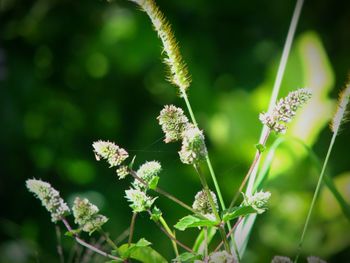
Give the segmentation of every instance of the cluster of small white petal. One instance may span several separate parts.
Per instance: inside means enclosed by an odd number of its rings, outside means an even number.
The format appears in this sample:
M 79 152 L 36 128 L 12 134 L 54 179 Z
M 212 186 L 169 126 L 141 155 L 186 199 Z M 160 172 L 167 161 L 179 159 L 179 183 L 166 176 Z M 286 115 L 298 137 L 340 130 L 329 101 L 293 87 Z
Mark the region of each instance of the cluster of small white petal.
M 154 177 L 158 176 L 161 171 L 161 164 L 157 161 L 149 161 L 151 162 L 147 162 L 140 166 L 140 167 L 136 172 L 139 178 L 140 178 L 148 184 L 151 182 Z M 135 179 L 134 183 L 133 181 L 133 185 L 136 189 L 144 191 L 148 190 L 147 189 L 147 188 L 144 184 L 139 181 Z
M 248 196 L 243 194 L 244 198 L 243 204 L 247 206 L 250 206 L 254 208 L 258 214 L 260 214 L 266 211 L 266 206 L 271 194 L 270 192 L 266 192 L 260 191 L 261 192 L 257 192 L 253 195 Z
M 30 192 L 34 193 L 37 198 L 41 200 L 42 204 L 50 213 L 52 222 L 56 222 L 66 215 L 70 213 L 70 210 L 68 206 L 60 196 L 58 191 L 52 187 L 49 183 L 40 180 L 32 179 L 28 179 L 26 182 L 26 186 Z
M 138 212 L 142 212 L 148 210 L 152 205 L 156 199 L 157 198 L 152 198 L 146 195 L 146 193 L 138 189 L 137 189 L 130 188 L 130 189 L 125 191 L 126 195 L 126 199 L 131 203 L 130 206 L 133 210 L 133 212 L 137 213 Z
M 203 190 L 201 191 L 200 191 L 195 195 L 195 199 L 193 205 L 192 203 L 192 208 L 196 211 L 205 216 L 207 216 L 212 217 L 213 213 L 212 207 L 211 207 L 209 199 L 205 191 Z M 210 193 L 216 207 L 216 209 L 218 209 L 218 205 L 217 198 L 214 192 L 210 191 Z
M 225 251 L 219 251 L 217 252 L 211 253 L 209 259 L 209 263 L 234 263 L 236 262 L 233 256 L 227 252 Z
M 182 134 L 183 137 L 181 151 L 179 152 L 180 158 L 181 161 L 186 164 L 193 164 L 203 160 L 207 157 L 207 151 L 204 137 L 203 132 L 196 127 L 192 125 L 188 125 L 187 127 Z
M 91 203 L 88 199 L 84 198 L 85 199 L 81 199 L 77 196 L 74 201 L 74 204 L 72 209 L 74 218 L 75 218 L 75 223 L 79 225 L 80 228 L 84 231 L 89 233 L 90 234 L 97 230 L 101 228 L 103 224 L 107 222 L 108 220 L 105 216 L 98 214 L 99 210 L 98 207 Z
M 287 97 L 280 99 L 273 109 L 271 113 L 261 113 L 259 116 L 260 121 L 265 125 L 271 129 L 278 133 L 285 133 L 287 129 L 287 124 L 292 120 L 296 113 L 297 109 L 307 102 L 311 97 L 311 92 L 307 89 L 303 88 L 289 93 Z
M 293 263 L 293 262 L 289 257 L 281 256 L 274 256 L 274 257 L 271 262 L 272 263 Z
M 127 159 L 129 155 L 128 155 L 127 151 L 112 142 L 99 140 L 100 141 L 97 141 L 92 144 L 94 151 L 96 159 L 96 160 L 105 159 L 109 163 L 110 167 L 115 167 L 119 166 Z M 127 173 L 127 168 L 126 166 L 122 166 L 117 169 L 117 174 L 121 180 L 122 179 L 126 177 L 125 176 L 129 173 Z
M 184 131 L 185 127 L 188 123 L 188 119 L 184 114 L 183 110 L 180 108 L 176 107 L 173 105 L 165 105 L 165 107 L 161 110 L 160 114 L 157 118 L 160 124 L 165 135 L 165 137 L 164 141 L 167 143 L 177 141 L 182 139 L 182 132 Z
M 310 263 L 327 263 L 326 261 L 319 258 L 319 257 L 314 256 L 310 256 L 308 257 L 307 258 L 307 262 Z

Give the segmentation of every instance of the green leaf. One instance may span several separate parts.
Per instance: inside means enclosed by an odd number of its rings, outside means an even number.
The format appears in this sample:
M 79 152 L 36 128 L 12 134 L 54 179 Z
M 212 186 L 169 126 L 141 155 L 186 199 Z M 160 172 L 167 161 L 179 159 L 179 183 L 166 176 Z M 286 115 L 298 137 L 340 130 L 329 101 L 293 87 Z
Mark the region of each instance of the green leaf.
M 202 254 L 204 253 L 206 247 L 206 243 L 209 245 L 213 238 L 216 233 L 217 229 L 216 227 L 208 227 L 207 229 L 208 233 L 207 234 L 207 238 L 205 238 L 206 234 L 205 233 L 206 229 L 202 229 L 201 231 L 197 237 L 195 242 L 193 246 L 193 251 Z
M 255 145 L 257 149 L 260 153 L 261 153 L 265 151 L 266 150 L 266 146 L 265 146 L 261 144 L 257 144 Z
M 128 244 L 124 244 L 117 249 L 119 253 L 124 259 L 129 258 L 137 260 L 141 262 L 148 263 L 166 263 L 167 261 L 165 258 L 152 248 L 148 246 L 152 244 L 146 240 L 142 238 L 136 244 L 132 244 L 129 246 Z
M 248 215 L 249 214 L 256 213 L 256 211 L 253 207 L 249 206 L 243 206 L 239 207 L 234 207 L 228 210 L 224 211 L 222 218 L 225 222 L 232 220 L 239 217 Z
M 70 231 L 65 232 L 65 236 L 72 237 L 73 237 L 81 232 L 81 229 L 73 229 Z
M 201 255 L 187 252 L 180 254 L 179 256 L 172 260 L 172 261 L 177 262 L 194 262 L 196 260 L 201 260 L 202 258 L 202 256 Z
M 148 185 L 149 188 L 153 190 L 156 189 L 157 185 L 158 185 L 159 177 L 160 176 L 153 176 Z
M 131 169 L 132 171 L 133 167 L 136 157 L 136 155 L 135 155 L 129 165 L 128 164 L 129 169 Z
M 181 231 L 183 231 L 188 228 L 198 227 L 209 226 L 214 226 L 218 224 L 220 222 L 214 221 L 212 221 L 208 219 L 203 219 L 195 215 L 189 215 L 180 219 L 179 221 L 174 227 Z

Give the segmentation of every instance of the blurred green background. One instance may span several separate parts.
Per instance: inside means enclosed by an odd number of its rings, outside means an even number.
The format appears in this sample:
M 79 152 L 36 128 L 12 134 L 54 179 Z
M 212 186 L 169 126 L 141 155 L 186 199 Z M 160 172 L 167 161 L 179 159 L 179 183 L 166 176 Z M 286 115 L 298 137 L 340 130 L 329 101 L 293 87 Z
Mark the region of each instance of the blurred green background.
M 89 197 L 110 220 L 105 228 L 116 238 L 129 226 L 131 211 L 123 197 L 130 180 L 118 181 L 114 172 L 104 163 L 97 163 L 92 152 L 91 142 L 99 139 L 112 140 L 128 150 L 131 155 L 137 155 L 136 166 L 147 160 L 159 160 L 164 168 L 159 185 L 191 205 L 196 192 L 200 190 L 200 183 L 192 168 L 180 163 L 178 156 L 179 144 L 165 145 L 156 118 L 165 103 L 185 107 L 174 86 L 164 80 L 165 69 L 161 59 L 161 45 L 147 17 L 128 1 L 117 0 L 109 2 L 97 0 L 84 1 L 52 0 L 25 1 L 13 0 L 0 0 L 0 61 L 1 167 L 0 196 L 2 203 L 0 222 L 0 262 L 57 262 L 55 226 L 51 223 L 49 215 L 25 188 L 25 179 L 36 177 L 50 182 L 69 203 L 77 195 Z M 254 145 L 258 140 L 261 128 L 258 118 L 259 111 L 266 110 L 295 1 L 263 0 L 255 1 L 157 0 L 158 4 L 171 22 L 192 76 L 193 81 L 188 93 L 200 125 L 205 131 L 209 150 L 225 200 L 229 203 L 254 156 Z M 331 135 L 327 124 L 334 109 L 334 100 L 345 81 L 349 69 L 350 47 L 350 2 L 345 0 L 308 0 L 305 4 L 282 86 L 281 95 L 297 88 L 307 86 L 314 91 L 314 98 L 299 115 L 287 135 L 300 138 L 314 150 L 320 160 L 324 159 Z M 269 180 L 263 188 L 272 192 L 270 210 L 257 219 L 244 262 L 269 262 L 274 255 L 295 256 L 298 241 L 317 180 L 318 170 L 301 146 L 289 140 L 277 152 Z M 349 223 L 332 196 L 327 190 L 322 190 L 305 242 L 303 256 L 316 255 L 333 262 L 350 262 Z M 333 177 L 343 197 L 350 201 L 350 127 L 348 123 L 338 138 L 329 165 L 328 174 Z M 139 216 L 136 225 L 135 238 L 144 237 L 154 244 L 154 248 L 168 258 L 173 258 L 171 243 L 144 214 Z M 160 197 L 156 202 L 171 225 L 188 212 Z M 70 238 L 62 237 L 66 259 L 71 251 L 82 253 Z M 176 234 L 186 244 L 192 244 L 197 230 Z M 275 140 L 274 136 L 269 139 L 269 145 Z

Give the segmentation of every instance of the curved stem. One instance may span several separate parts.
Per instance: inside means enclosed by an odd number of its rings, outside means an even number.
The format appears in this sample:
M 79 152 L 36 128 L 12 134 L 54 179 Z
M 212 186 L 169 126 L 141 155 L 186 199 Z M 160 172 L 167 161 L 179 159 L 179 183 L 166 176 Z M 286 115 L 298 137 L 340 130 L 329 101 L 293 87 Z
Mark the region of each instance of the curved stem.
M 119 249 L 118 248 L 116 244 L 110 239 L 108 234 L 101 228 L 99 230 L 100 233 L 109 245 L 115 250 Z
M 137 214 L 135 211 L 132 216 L 131 222 L 130 225 L 130 229 L 129 227 L 130 231 L 129 234 L 128 245 L 130 246 L 131 243 L 133 238 L 134 231 L 135 225 Z
M 78 235 L 74 234 L 74 239 L 75 237 L 76 242 L 85 247 L 95 252 L 96 253 L 109 258 L 111 259 L 118 260 L 122 260 L 121 258 L 111 255 L 106 252 L 103 251 L 88 243 L 81 239 Z M 61 218 L 61 220 L 64 224 L 68 230 L 69 232 L 70 230 L 71 233 L 72 229 L 68 222 L 65 218 Z
M 174 234 L 170 228 L 169 227 L 165 220 L 161 215 L 159 219 L 159 220 L 161 224 L 162 224 L 164 228 L 168 233 L 170 235 L 175 239 L 176 239 L 176 238 Z M 173 247 L 176 257 L 180 256 L 179 255 L 178 249 L 177 247 L 177 243 L 173 240 L 171 240 L 172 242 Z
M 329 159 L 337 134 L 333 132 L 333 135 L 327 152 L 326 156 L 318 181 L 312 200 L 308 213 L 303 229 L 300 241 L 298 246 L 298 250 L 297 255 L 294 262 L 297 263 L 301 250 L 304 240 L 305 236 L 313 210 L 318 195 L 320 190 L 323 179 L 325 172 Z

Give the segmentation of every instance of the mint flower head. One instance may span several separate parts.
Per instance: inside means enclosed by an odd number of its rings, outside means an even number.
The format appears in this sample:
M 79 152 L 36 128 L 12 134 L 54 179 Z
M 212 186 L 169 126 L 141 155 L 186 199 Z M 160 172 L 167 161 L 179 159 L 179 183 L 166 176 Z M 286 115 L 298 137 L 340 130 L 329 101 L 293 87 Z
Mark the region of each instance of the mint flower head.
M 289 257 L 281 256 L 274 256 L 274 257 L 271 262 L 272 263 L 293 263 L 293 262 Z
M 225 251 L 220 251 L 212 253 L 211 253 L 209 257 L 209 263 L 235 263 L 234 257 L 232 255 Z
M 247 206 L 250 206 L 254 208 L 258 214 L 260 214 L 266 211 L 266 206 L 271 194 L 270 192 L 266 192 L 260 191 L 261 192 L 257 192 L 253 195 L 247 195 L 243 194 L 244 199 L 243 204 Z
M 164 141 L 167 143 L 177 141 L 182 139 L 182 133 L 188 123 L 188 119 L 184 114 L 183 110 L 180 108 L 176 107 L 173 105 L 166 105 L 161 111 L 159 116 L 157 118 L 160 124 L 165 135 L 165 137 Z
M 194 164 L 205 159 L 208 155 L 205 143 L 203 132 L 193 125 L 187 125 L 187 127 L 182 134 L 183 138 L 181 151 L 179 152 L 180 158 L 181 161 L 186 164 Z
M 70 210 L 68 206 L 60 196 L 58 191 L 52 187 L 49 183 L 40 180 L 32 179 L 28 179 L 26 182 L 26 186 L 30 192 L 32 192 L 37 198 L 41 200 L 42 204 L 48 211 L 51 215 L 51 219 L 54 223 L 62 219 L 66 215 L 70 213 Z
M 138 212 L 142 212 L 148 210 L 152 205 L 156 199 L 157 198 L 152 198 L 146 195 L 146 193 L 138 189 L 137 189 L 130 188 L 130 189 L 125 191 L 126 195 L 126 199 L 131 203 L 130 206 L 133 210 L 133 212 L 137 213 Z
M 289 93 L 287 97 L 280 99 L 273 109 L 271 113 L 261 113 L 259 117 L 260 121 L 265 125 L 271 129 L 278 133 L 285 133 L 287 129 L 287 125 L 286 124 L 290 122 L 296 114 L 297 109 L 307 102 L 311 97 L 311 90 L 303 88 Z
M 136 173 L 137 173 L 138 177 L 139 177 L 144 180 L 147 184 L 150 184 L 153 180 L 157 180 L 158 176 L 161 171 L 161 166 L 159 162 L 157 161 L 149 161 L 151 162 L 147 162 L 140 166 Z M 142 191 L 146 191 L 148 189 L 147 188 L 144 184 L 137 180 L 133 181 L 133 186 L 137 189 Z
M 213 213 L 212 206 L 211 208 L 210 202 L 208 196 L 204 190 L 200 191 L 196 194 L 194 202 L 192 206 L 193 209 L 203 215 L 212 215 Z M 210 193 L 216 207 L 216 209 L 218 209 L 218 205 L 216 196 L 214 192 L 210 191 Z
M 95 231 L 101 228 L 103 224 L 107 222 L 108 220 L 105 216 L 98 214 L 99 210 L 98 207 L 91 203 L 90 203 L 88 199 L 81 199 L 77 196 L 74 201 L 74 204 L 72 209 L 74 218 L 75 218 L 75 223 L 78 224 L 82 231 L 87 232 L 91 234 Z
M 99 141 L 93 143 L 93 147 L 96 159 L 99 161 L 101 159 L 105 159 L 110 165 L 110 167 L 115 167 L 121 165 L 123 161 L 124 161 L 128 158 L 128 154 L 124 149 L 113 143 L 112 142 L 99 140 Z

